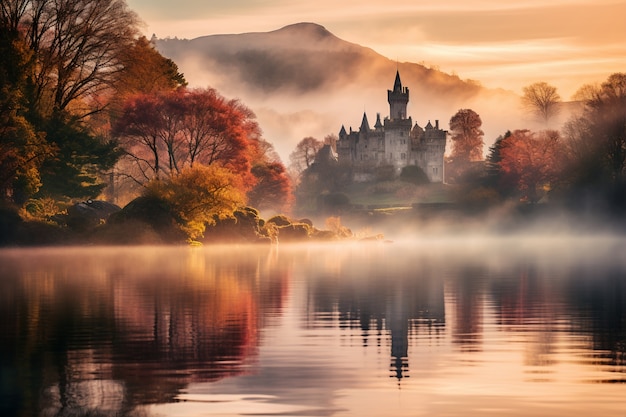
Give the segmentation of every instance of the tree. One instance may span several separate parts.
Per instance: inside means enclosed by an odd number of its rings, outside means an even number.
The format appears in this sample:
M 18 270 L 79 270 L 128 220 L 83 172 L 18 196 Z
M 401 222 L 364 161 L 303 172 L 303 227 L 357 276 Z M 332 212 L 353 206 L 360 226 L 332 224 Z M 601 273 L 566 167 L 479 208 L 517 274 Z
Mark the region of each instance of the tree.
M 114 142 L 95 134 L 86 117 L 101 110 L 105 104 L 94 99 L 110 88 L 118 72 L 122 70 L 121 52 L 131 44 L 136 33 L 137 17 L 126 6 L 124 0 L 4 0 L 0 7 L 0 47 L 3 59 L 0 65 L 0 87 L 4 99 L 2 121 L 6 128 L 2 137 L 5 155 L 13 155 L 4 161 L 5 172 L 10 172 L 9 166 L 19 160 L 20 168 L 10 185 L 3 181 L 4 192 L 12 194 L 14 200 L 23 200 L 37 192 L 41 195 L 57 197 L 93 197 L 104 185 L 98 182 L 101 172 L 111 166 L 118 155 Z M 28 150 L 20 156 L 18 146 L 26 146 Z
M 67 119 L 53 118 L 45 124 L 46 138 L 49 145 L 54 146 L 55 150 L 54 157 L 47 157 L 41 166 L 42 176 L 42 185 L 38 192 L 39 196 L 46 197 L 69 198 L 96 198 L 108 184 L 102 181 L 103 174 L 113 167 L 121 155 L 121 150 L 116 142 L 103 137 L 94 135 L 86 125 L 76 118 Z
M 255 179 L 255 185 L 247 192 L 248 204 L 262 210 L 273 210 L 277 212 L 288 212 L 293 202 L 292 187 L 291 179 L 277 152 L 272 144 L 261 138 L 255 141 L 256 146 L 250 147 L 250 159 L 252 163 L 251 173 Z
M 14 115 L 13 117 L 1 117 L 0 122 L 0 200 L 9 200 L 21 205 L 26 201 L 28 197 L 38 192 L 41 186 L 41 167 L 44 161 L 54 153 L 54 148 L 45 142 L 44 137 L 40 132 L 34 132 L 32 126 L 21 116 Z
M 284 212 L 288 210 L 292 202 L 291 183 L 286 173 L 286 170 L 283 164 L 279 162 L 262 162 L 253 166 L 251 171 L 256 179 L 256 184 L 248 193 L 248 204 L 260 210 L 273 210 L 277 212 Z
M 166 180 L 153 180 L 147 185 L 146 194 L 164 201 L 172 209 L 175 216 L 183 222 L 183 228 L 192 240 L 201 237 L 205 230 L 206 224 L 214 224 L 217 218 L 223 218 L 233 213 L 236 208 L 244 204 L 246 198 L 238 186 L 236 176 L 228 169 L 215 165 L 207 166 L 197 165 L 193 167 L 186 167 L 176 174 Z
M 574 188 L 574 192 L 583 190 L 609 199 L 610 203 L 621 207 L 626 206 L 624 189 L 626 185 L 626 73 L 616 73 L 609 76 L 607 80 L 599 86 L 584 85 L 577 93 L 577 97 L 582 98 L 585 106 L 582 113 L 568 121 L 564 130 L 567 138 L 566 147 L 568 158 L 568 177 Z
M 136 96 L 128 100 L 114 130 L 115 135 L 121 140 L 127 156 L 133 163 L 137 170 L 128 173 L 135 181 L 143 183 L 154 178 L 160 178 L 161 174 L 172 176 L 188 166 L 218 164 L 229 168 L 242 179 L 242 187 L 251 186 L 254 179 L 250 174 L 252 149 L 259 145 L 260 131 L 251 111 L 237 100 L 226 100 L 213 89 L 191 90 L 181 88 L 176 90 L 158 94 L 147 94 Z
M 126 97 L 136 94 L 146 94 L 171 91 L 181 87 L 187 86 L 187 81 L 174 61 L 160 54 L 146 37 L 142 36 L 135 40 L 131 47 L 123 51 L 120 58 L 124 68 L 115 79 L 116 94 Z
M 0 54 L 3 58 L 0 62 L 0 200 L 9 201 L 19 204 L 24 203 L 29 196 L 37 192 L 41 184 L 41 165 L 45 159 L 52 156 L 54 152 L 54 148 L 46 143 L 44 133 L 36 130 L 34 126 L 24 116 L 26 109 L 23 90 L 26 84 L 26 75 L 29 69 L 30 54 L 17 29 L 12 30 L 9 20 L 10 14 L 4 8 L 9 6 L 3 3 L 0 24 Z
M 2 3 L 2 22 L 14 31 L 22 33 L 28 48 L 32 53 L 33 63 L 29 77 L 29 99 L 32 109 L 43 115 L 69 110 L 82 116 L 101 109 L 82 108 L 91 96 L 111 87 L 114 77 L 122 68 L 122 51 L 130 47 L 137 32 L 138 18 L 127 6 L 124 0 L 7 0 Z
M 473 166 L 477 162 L 482 160 L 483 137 L 484 133 L 481 129 L 482 123 L 480 116 L 471 109 L 460 109 L 449 121 L 452 144 L 452 150 L 451 155 L 446 162 L 446 180 L 451 183 L 459 183 L 464 181 L 471 176 L 475 176 L 474 171 L 477 171 Z
M 300 175 L 303 171 L 311 166 L 315 160 L 316 153 L 324 146 L 324 142 L 312 137 L 305 137 L 297 144 L 294 151 L 290 155 L 290 169 L 298 175 Z
M 117 73 L 113 81 L 113 90 L 109 96 L 105 96 L 100 99 L 108 105 L 108 110 L 104 123 L 108 122 L 109 117 L 115 120 L 120 116 L 124 103 L 131 97 L 142 94 L 155 94 L 169 92 L 178 88 L 187 86 L 187 82 L 175 63 L 170 59 L 163 57 L 146 37 L 143 36 L 134 41 L 133 45 L 127 49 L 121 51 L 121 59 L 123 70 Z
M 546 124 L 555 116 L 559 113 L 561 98 L 557 92 L 557 88 L 548 84 L 545 82 L 538 82 L 523 88 L 522 104 L 530 113 L 536 116 Z
M 509 197 L 515 192 L 515 187 L 512 187 L 503 180 L 503 174 L 501 166 L 502 156 L 502 149 L 508 138 L 512 135 L 512 131 L 508 131 L 503 135 L 498 136 L 491 147 L 485 161 L 485 175 L 481 185 L 494 190 L 501 196 Z
M 522 192 L 523 199 L 535 204 L 545 193 L 551 189 L 560 178 L 562 166 L 562 141 L 560 135 L 557 131 L 544 131 L 537 133 L 526 130 L 516 130 L 501 141 L 499 147 L 500 167 L 504 182 Z
M 460 109 L 450 120 L 450 132 L 453 143 L 451 156 L 455 161 L 470 162 L 479 161 L 483 159 L 482 152 L 484 132 L 481 130 L 482 122 L 480 117 L 477 113 L 470 109 Z

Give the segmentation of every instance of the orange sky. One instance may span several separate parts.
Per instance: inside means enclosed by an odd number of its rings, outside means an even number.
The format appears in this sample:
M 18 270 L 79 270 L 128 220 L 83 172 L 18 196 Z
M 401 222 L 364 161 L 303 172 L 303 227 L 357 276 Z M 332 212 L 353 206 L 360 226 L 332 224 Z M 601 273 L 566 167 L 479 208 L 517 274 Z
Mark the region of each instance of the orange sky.
M 546 81 L 558 87 L 563 99 L 568 100 L 582 84 L 601 82 L 614 72 L 626 72 L 626 1 L 596 0 L 448 0 L 433 1 L 397 0 L 393 2 L 381 2 L 377 0 L 328 0 L 306 1 L 280 0 L 213 0 L 209 2 L 194 0 L 126 0 L 130 7 L 137 12 L 145 23 L 144 30 L 147 36 L 190 38 L 211 34 L 271 31 L 289 24 L 305 21 L 321 24 L 340 38 L 369 47 L 391 59 L 415 62 L 438 67 L 443 71 L 457 74 L 463 79 L 474 79 L 489 87 L 501 87 L 520 93 L 523 86 L 538 81 Z

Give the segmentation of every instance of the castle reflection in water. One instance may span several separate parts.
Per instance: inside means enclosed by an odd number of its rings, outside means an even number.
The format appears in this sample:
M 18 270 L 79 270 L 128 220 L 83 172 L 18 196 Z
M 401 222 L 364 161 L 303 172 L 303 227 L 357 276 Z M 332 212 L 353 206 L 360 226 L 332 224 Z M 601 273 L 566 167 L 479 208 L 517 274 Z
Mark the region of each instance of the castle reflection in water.
M 191 383 L 216 381 L 257 372 L 261 345 L 281 344 L 282 340 L 262 340 L 263 330 L 277 325 L 292 308 L 304 332 L 330 329 L 359 342 L 363 350 L 387 357 L 390 375 L 399 382 L 429 366 L 426 355 L 411 355 L 411 351 L 479 352 L 495 334 L 533 334 L 534 340 L 526 346 L 525 361 L 532 366 L 550 366 L 555 346 L 554 331 L 585 335 L 590 341 L 589 348 L 615 369 L 614 378 L 626 383 L 626 287 L 623 263 L 572 262 L 558 269 L 541 259 L 519 257 L 501 262 L 476 258 L 454 260 L 446 253 L 418 253 L 414 249 L 363 245 L 340 250 L 324 248 L 250 248 L 246 247 L 202 248 L 17 249 L 0 251 L 0 315 L 0 357 L 4 378 L 13 384 L 3 384 L 0 399 L 2 415 L 21 414 L 63 415 L 71 412 L 99 415 L 129 415 L 137 406 L 171 402 Z

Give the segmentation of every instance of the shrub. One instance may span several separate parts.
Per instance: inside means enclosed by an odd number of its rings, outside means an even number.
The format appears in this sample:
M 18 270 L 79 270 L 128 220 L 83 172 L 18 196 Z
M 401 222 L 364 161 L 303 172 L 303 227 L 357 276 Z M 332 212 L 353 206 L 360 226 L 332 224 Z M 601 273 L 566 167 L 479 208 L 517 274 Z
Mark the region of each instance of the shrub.
M 402 168 L 400 175 L 400 179 L 403 181 L 408 182 L 412 184 L 419 185 L 428 184 L 429 180 L 427 176 L 421 168 L 415 165 L 409 165 Z
M 196 165 L 192 167 L 183 169 L 179 174 L 166 181 L 162 180 L 153 181 L 147 185 L 147 194 L 163 200 L 171 209 L 174 215 L 181 220 L 182 226 L 192 240 L 203 236 L 207 224 L 213 224 L 216 216 L 220 218 L 232 215 L 235 209 L 244 204 L 244 194 L 236 187 L 237 179 L 228 169 L 213 165 L 207 166 Z

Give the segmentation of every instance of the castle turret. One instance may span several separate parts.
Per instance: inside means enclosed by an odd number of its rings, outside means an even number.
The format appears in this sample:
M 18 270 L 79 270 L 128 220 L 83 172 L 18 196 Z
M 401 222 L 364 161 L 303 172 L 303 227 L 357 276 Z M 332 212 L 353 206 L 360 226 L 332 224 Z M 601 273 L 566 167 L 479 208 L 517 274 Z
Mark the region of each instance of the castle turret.
M 360 127 L 360 131 L 364 133 L 369 132 L 370 128 L 369 123 L 366 114 L 364 112 L 362 122 Z
M 383 127 L 383 126 L 382 122 L 381 124 L 380 113 L 377 113 L 376 123 L 375 123 L 374 127 L 376 131 L 382 131 Z
M 399 73 L 399 71 L 397 71 L 395 80 L 393 90 L 388 90 L 388 102 L 390 106 L 390 120 L 397 120 L 406 119 L 407 110 L 407 106 L 409 99 L 409 89 L 405 87 L 403 89 Z

